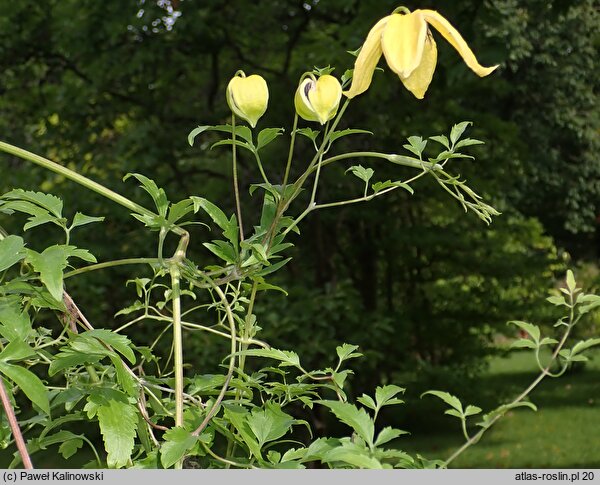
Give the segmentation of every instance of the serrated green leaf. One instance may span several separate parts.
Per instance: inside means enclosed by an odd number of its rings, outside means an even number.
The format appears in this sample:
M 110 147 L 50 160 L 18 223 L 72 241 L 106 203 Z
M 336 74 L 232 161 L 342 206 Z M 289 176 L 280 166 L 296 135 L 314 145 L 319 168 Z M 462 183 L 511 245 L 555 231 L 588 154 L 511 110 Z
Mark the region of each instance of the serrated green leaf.
M 529 323 L 521 321 L 510 321 L 509 324 L 513 324 L 517 326 L 527 333 L 532 338 L 536 345 L 538 344 L 540 336 L 540 331 L 539 327 Z
M 380 446 L 400 436 L 409 433 L 399 429 L 393 428 L 388 426 L 382 429 L 378 435 L 375 442 L 375 446 Z
M 577 299 L 578 307 L 578 312 L 582 315 L 600 306 L 600 296 L 588 294 L 589 295 L 579 295 Z
M 265 443 L 276 440 L 284 436 L 290 429 L 295 420 L 289 415 L 282 411 L 280 406 L 268 401 L 263 409 L 257 408 L 253 409 L 251 413 L 247 417 L 247 422 L 254 435 L 257 439 L 261 449 Z
M 222 229 L 225 236 L 235 247 L 237 247 L 238 241 L 238 228 L 237 219 L 233 215 L 229 220 L 223 211 L 211 202 L 204 198 L 195 196 L 190 197 L 194 205 L 194 212 L 196 212 L 200 209 L 203 209 L 209 216 L 216 225 Z
M 256 149 L 251 143 L 242 141 L 237 139 L 236 140 L 230 139 L 227 139 L 216 142 L 211 145 L 210 149 L 221 146 L 226 146 L 235 145 L 248 150 L 254 153 Z
M 320 400 L 316 402 L 329 408 L 336 416 L 341 421 L 349 426 L 367 443 L 371 446 L 373 446 L 374 433 L 374 424 L 372 419 L 363 408 L 359 409 L 352 404 L 337 401 Z
M 370 168 L 366 168 L 361 165 L 356 165 L 358 166 L 353 166 L 347 169 L 346 172 L 350 171 L 354 175 L 366 183 L 368 183 L 374 174 L 374 170 Z
M 356 400 L 365 406 L 373 410 L 377 410 L 377 406 L 375 402 L 371 397 L 366 394 L 362 393 L 364 394 L 356 399 Z
M 49 367 L 48 372 L 49 376 L 53 376 L 62 370 L 86 364 L 93 364 L 99 361 L 103 358 L 103 355 L 84 353 L 68 349 L 58 353 L 52 361 Z
M 335 447 L 324 453 L 322 457 L 322 461 L 327 463 L 342 462 L 361 469 L 382 469 L 383 467 L 379 461 L 369 455 L 367 450 L 352 443 L 345 442 L 342 446 Z
M 343 129 L 345 130 L 334 131 L 334 132 L 330 134 L 330 142 L 332 143 L 336 140 L 343 137 L 350 135 L 357 134 L 368 134 L 370 135 L 374 134 L 370 131 L 361 129 Z
M 529 401 L 519 401 L 521 402 L 514 403 L 510 405 L 502 405 L 491 411 L 483 416 L 481 422 L 477 423 L 478 426 L 483 427 L 488 427 L 493 420 L 500 416 L 502 416 L 509 410 L 521 407 L 527 407 L 533 410 L 533 411 L 537 411 L 537 407 L 533 403 Z
M 185 454 L 195 446 L 200 437 L 192 435 L 192 433 L 181 427 L 174 427 L 165 432 L 164 438 L 165 442 L 161 445 L 160 454 L 161 463 L 164 468 L 168 468 L 172 466 L 183 458 L 184 458 Z
M 283 134 L 284 130 L 281 128 L 265 128 L 258 133 L 257 140 L 257 145 L 256 147 L 258 151 L 263 148 L 273 141 L 274 139 Z
M 600 345 L 600 338 L 591 338 L 584 341 L 580 341 L 578 342 L 573 346 L 571 355 L 575 355 L 593 346 Z
M 452 144 L 455 144 L 460 138 L 466 129 L 469 125 L 472 125 L 472 122 L 468 121 L 466 121 L 454 125 L 451 130 L 450 137 Z
M 0 199 L 11 200 L 22 200 L 36 205 L 46 210 L 57 218 L 62 218 L 62 213 L 63 203 L 61 199 L 53 195 L 40 192 L 29 191 L 25 191 L 21 189 L 15 189 L 1 196 Z
M 28 222 L 23 226 L 23 230 L 26 231 L 44 224 L 49 223 L 54 223 L 62 227 L 66 221 L 62 218 L 58 218 L 48 213 L 44 213 L 46 214 L 33 216 L 28 218 Z
M 523 348 L 536 349 L 538 346 L 532 341 L 528 339 L 520 339 L 516 341 L 515 341 L 511 344 L 510 348 Z
M 561 305 L 568 305 L 565 301 L 564 297 L 558 296 L 559 295 L 554 295 L 547 298 L 548 299 L 545 300 L 554 305 L 560 306 Z
M 422 397 L 425 395 L 432 395 L 437 397 L 458 411 L 462 414 L 463 410 L 462 404 L 459 399 L 455 396 L 443 391 L 430 390 L 423 393 L 421 396 Z
M 355 352 L 359 347 L 358 345 L 353 345 L 345 343 L 340 346 L 336 346 L 336 352 L 340 361 L 341 362 L 348 359 L 355 358 L 362 356 L 362 354 Z
M 88 216 L 83 214 L 79 212 L 76 212 L 71 225 L 71 229 L 77 227 L 85 225 L 92 223 L 104 221 L 105 217 L 98 217 Z
M 559 342 L 555 339 L 547 337 L 546 337 L 542 339 L 539 344 L 540 346 L 547 345 L 552 345 L 557 343 Z
M 171 204 L 169 208 L 167 217 L 167 221 L 173 224 L 194 210 L 194 206 L 193 202 L 189 199 L 185 199 L 173 204 Z
M 566 278 L 566 282 L 567 288 L 572 294 L 576 288 L 576 283 L 574 275 L 572 271 L 573 270 L 568 270 L 567 273 Z
M 255 272 L 256 276 L 260 276 L 263 277 L 269 274 L 273 273 L 277 271 L 289 262 L 292 258 L 290 257 L 275 263 L 274 263 L 269 266 L 264 268 L 256 273 Z
M 435 135 L 437 136 L 433 136 L 429 137 L 429 139 L 441 144 L 442 145 L 447 149 L 449 150 L 450 148 L 450 144 L 448 138 L 444 135 Z
M 80 438 L 75 438 L 62 442 L 59 448 L 59 452 L 63 457 L 64 459 L 68 459 L 75 455 L 79 449 L 83 446 L 83 440 Z
M 313 128 L 304 128 L 298 129 L 297 128 L 296 133 L 306 137 L 309 138 L 314 144 L 316 141 L 316 139 L 320 133 L 320 131 L 311 129 Z
M 133 345 L 127 336 L 119 334 L 107 329 L 93 329 L 85 332 L 81 334 L 79 334 L 78 339 L 89 339 L 94 338 L 112 347 L 117 351 L 126 357 L 131 364 L 135 364 L 136 360 L 134 353 L 131 347 Z
M 25 341 L 28 337 L 32 330 L 29 314 L 25 311 L 21 311 L 19 303 L 15 305 L 0 305 L 0 335 L 9 341 L 18 340 Z
M 280 367 L 293 366 L 299 368 L 301 367 L 300 362 L 298 355 L 294 352 L 290 351 L 284 351 L 276 349 L 270 348 L 272 349 L 252 349 L 241 352 L 238 352 L 234 355 L 244 355 L 249 356 L 271 358 L 277 360 L 281 362 Z
M 380 408 L 386 405 L 397 404 L 403 403 L 403 401 L 399 399 L 394 399 L 396 395 L 400 394 L 405 392 L 405 389 L 395 385 L 387 385 L 383 386 L 377 386 L 375 393 L 375 400 L 377 404 L 378 408 Z
M 188 143 L 193 147 L 194 138 L 200 134 L 206 131 L 214 131 L 230 133 L 231 134 L 233 130 L 231 125 L 206 125 L 202 126 L 199 126 L 190 132 L 188 136 Z M 252 134 L 249 128 L 244 126 L 236 125 L 235 130 L 236 135 L 251 143 L 252 141 Z
M 22 360 L 27 358 L 35 354 L 35 350 L 23 341 L 17 340 L 12 340 L 0 353 L 0 361 Z
M 460 419 L 463 419 L 463 414 L 461 411 L 454 409 L 448 409 L 444 411 L 445 414 L 450 415 L 456 417 Z
M 63 272 L 68 263 L 68 258 L 72 256 L 92 262 L 96 262 L 96 260 L 90 253 L 85 250 L 78 249 L 74 246 L 62 245 L 54 245 L 47 248 L 41 253 L 28 249 L 26 251 L 26 261 L 32 265 L 35 271 L 39 273 L 41 281 L 46 287 L 52 296 L 58 301 L 62 301 L 63 289 Z
M 23 240 L 21 237 L 14 235 L 10 235 L 0 240 L 0 271 L 4 271 L 18 262 L 25 258 L 25 245 Z
M 427 140 L 423 140 L 421 136 L 412 136 L 407 139 L 409 143 L 402 146 L 416 155 L 420 156 L 424 150 L 427 144 Z
M 123 179 L 124 181 L 131 177 L 133 177 L 139 181 L 141 185 L 140 186 L 150 195 L 154 202 L 156 208 L 162 217 L 166 217 L 167 210 L 169 203 L 165 191 L 157 186 L 157 184 L 151 179 L 141 174 L 135 173 L 128 173 Z
M 138 391 L 134 379 L 131 375 L 127 370 L 122 360 L 115 354 L 110 353 L 109 357 L 113 364 L 115 371 L 118 383 L 126 394 L 132 397 L 138 397 Z
M 408 191 L 409 193 L 414 194 L 414 189 L 407 184 L 399 181 L 393 182 L 390 180 L 382 182 L 377 182 L 372 184 L 372 188 L 376 194 L 377 193 L 385 189 L 392 187 L 400 187 Z
M 107 463 L 110 468 L 120 468 L 126 466 L 130 459 L 134 446 L 134 440 L 136 435 L 137 423 L 137 409 L 132 405 L 111 399 L 107 404 L 100 405 L 97 410 L 97 414 L 102 435 L 107 453 Z
M 464 416 L 466 417 L 478 414 L 482 412 L 482 410 L 480 407 L 472 405 L 467 405 L 467 406 L 464 412 Z
M 238 405 L 226 405 L 224 411 L 224 416 L 234 427 L 243 441 L 254 456 L 262 460 L 261 448 L 250 427 L 249 426 L 247 421 L 249 413 L 246 409 Z
M 218 257 L 224 261 L 229 264 L 234 264 L 237 256 L 234 247 L 229 243 L 224 241 L 218 240 L 214 240 L 210 243 L 206 242 L 201 244 Z
M 475 139 L 467 138 L 459 141 L 455 144 L 454 149 L 456 150 L 462 147 L 477 145 L 485 144 L 485 142 Z
M 48 415 L 50 414 L 50 409 L 47 389 L 39 378 L 29 370 L 22 367 L 4 362 L 0 362 L 0 373 L 4 374 L 9 379 L 19 386 L 19 387 L 28 398 L 32 402 Z

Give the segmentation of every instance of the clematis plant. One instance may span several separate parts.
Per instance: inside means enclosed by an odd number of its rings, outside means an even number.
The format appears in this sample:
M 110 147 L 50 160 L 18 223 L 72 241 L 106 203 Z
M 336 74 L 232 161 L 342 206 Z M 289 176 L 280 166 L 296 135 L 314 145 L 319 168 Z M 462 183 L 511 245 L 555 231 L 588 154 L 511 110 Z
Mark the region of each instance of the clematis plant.
M 33 466 L 30 453 L 61 443 L 59 451 L 68 459 L 87 442 L 96 456 L 90 467 L 182 468 L 189 459 L 202 468 L 303 468 L 309 465 L 338 468 L 408 468 L 445 467 L 483 435 L 507 410 L 528 404 L 522 400 L 546 376 L 558 376 L 600 339 L 590 339 L 563 349 L 573 327 L 584 313 L 600 303 L 600 297 L 582 294 L 571 274 L 567 276 L 567 291 L 549 301 L 569 310 L 557 324 L 566 328 L 560 342 L 549 337 L 540 339 L 540 328 L 526 322 L 514 323 L 530 336 L 517 342 L 518 347 L 535 349 L 541 375 L 514 400 L 483 415 L 477 432 L 470 436 L 471 419 L 483 411 L 442 391 L 428 391 L 452 408 L 445 413 L 459 419 L 466 442 L 446 460 L 429 461 L 387 444 L 407 432 L 375 423 L 383 407 L 402 403 L 398 396 L 405 390 L 395 385 L 379 386 L 371 396 L 364 394 L 352 405 L 347 394 L 347 361 L 360 356 L 355 345 L 341 344 L 322 369 L 306 370 L 296 352 L 274 349 L 259 338 L 262 324 L 255 309 L 271 290 L 285 291 L 269 279 L 292 258 L 287 254 L 301 221 L 315 211 L 367 202 L 395 191 L 415 192 L 417 180 L 429 177 L 468 210 L 487 223 L 499 213 L 463 181 L 446 170 L 452 159 L 472 159 L 463 149 L 483 142 L 464 137 L 470 122 L 457 123 L 445 134 L 407 137 L 402 154 L 374 151 L 342 152 L 337 141 L 343 137 L 371 134 L 368 130 L 339 126 L 350 100 L 367 89 L 382 52 L 405 86 L 419 98 L 425 94 L 436 64 L 436 46 L 428 26 L 432 26 L 451 42 L 478 76 L 488 75 L 494 68 L 482 68 L 458 32 L 435 11 L 399 9 L 373 26 L 357 59 L 350 88 L 342 105 L 342 87 L 329 68 L 307 73 L 283 102 L 296 105 L 284 175 L 281 179 L 276 159 L 263 164 L 264 146 L 283 141 L 283 128 L 254 129 L 267 108 L 269 93 L 265 78 L 237 71 L 224 93 L 232 113 L 231 124 L 197 127 L 188 136 L 189 143 L 209 132 L 228 135 L 211 146 L 232 148 L 232 174 L 236 213 L 229 214 L 199 193 L 175 202 L 152 180 L 142 174 L 130 174 L 150 196 L 153 206 L 146 207 L 58 163 L 0 141 L 0 150 L 42 166 L 124 207 L 157 240 L 155 254 L 117 255 L 114 260 L 97 263 L 93 255 L 74 245 L 71 233 L 77 227 L 103 220 L 76 212 L 71 223 L 63 215 L 63 201 L 49 194 L 16 189 L 0 196 L 0 214 L 24 213 L 29 218 L 24 230 L 51 223 L 64 231 L 64 238 L 38 253 L 20 236 L 0 231 L 1 310 L 0 341 L 0 398 L 17 451 L 12 465 Z M 135 302 L 115 315 L 126 320 L 117 328 L 95 328 L 79 309 L 71 280 L 83 273 L 124 265 L 142 265 L 145 271 L 129 281 L 135 285 Z M 186 362 L 183 328 L 228 341 L 228 353 L 215 364 L 227 363 L 220 375 L 206 375 Z M 299 407 L 327 409 L 353 431 L 343 438 L 308 438 L 301 444 L 293 430 L 310 424 L 293 416 Z M 319 191 L 321 170 L 350 160 L 354 162 L 347 170 L 358 184 L 335 201 Z M 187 250 L 194 235 L 187 230 L 191 224 L 215 228 L 210 241 L 193 246 L 212 258 L 208 266 L 192 260 Z M 248 179 L 250 195 L 238 190 L 237 158 L 241 151 L 257 164 L 262 180 Z M 99 427 L 106 453 L 98 453 L 86 434 L 89 422 Z M 376 160 L 394 167 L 393 179 L 379 180 L 369 163 Z M 242 198 L 260 198 L 253 206 L 262 205 L 261 215 L 248 222 L 250 211 L 242 211 Z M 132 342 L 123 332 L 129 328 L 131 337 L 155 332 L 156 338 L 150 347 Z M 548 344 L 555 349 L 546 367 L 539 360 L 539 350 Z M 56 429 L 60 423 L 79 423 L 82 434 Z M 302 153 L 297 150 L 296 138 L 302 135 L 311 141 Z M 43 381 L 27 368 L 37 365 L 37 372 L 48 372 Z M 74 257 L 90 264 L 72 270 Z M 298 128 L 299 118 L 320 128 Z M 39 323 L 49 315 L 53 317 L 48 331 Z M 157 345 L 170 330 L 173 337 L 167 345 Z M 19 404 L 27 400 L 33 404 L 29 410 Z M 162 253 L 168 248 L 176 248 L 170 256 Z M 563 366 L 553 375 L 555 362 Z M 238 126 L 237 118 L 251 126 Z

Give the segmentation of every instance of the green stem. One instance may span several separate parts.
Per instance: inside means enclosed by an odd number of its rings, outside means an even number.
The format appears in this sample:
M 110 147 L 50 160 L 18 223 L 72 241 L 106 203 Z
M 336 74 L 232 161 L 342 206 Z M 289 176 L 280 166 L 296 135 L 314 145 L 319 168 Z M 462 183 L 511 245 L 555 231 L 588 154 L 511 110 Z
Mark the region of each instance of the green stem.
M 183 396 L 184 383 L 183 366 L 183 352 L 182 337 L 181 314 L 180 270 L 177 265 L 173 264 L 170 269 L 172 285 L 172 305 L 173 337 L 174 368 L 175 386 L 175 427 L 183 427 L 183 409 L 184 405 Z M 175 468 L 182 469 L 183 460 L 179 460 L 175 465 Z
M 252 328 L 249 323 L 251 316 L 253 312 L 253 307 L 255 302 L 258 284 L 257 281 L 254 281 L 252 286 L 250 298 L 243 329 L 241 344 L 241 352 L 239 359 L 239 365 L 240 373 L 243 373 L 245 365 L 245 356 L 243 353 L 248 349 L 249 343 L 248 341 Z
M 271 185 L 271 184 L 264 170 L 260 157 L 257 152 L 254 152 L 256 161 L 260 172 L 262 177 L 264 181 L 267 185 Z
M 287 183 L 289 176 L 293 155 L 298 119 L 299 118 L 297 113 L 295 113 L 292 131 L 291 133 L 291 137 L 289 150 L 287 162 L 282 186 L 285 187 Z
M 51 161 L 45 158 L 7 143 L 0 141 L 0 150 L 36 164 L 65 177 L 103 196 L 119 204 L 136 213 L 148 216 L 156 216 L 153 212 L 123 196 L 86 177 L 57 163 Z
M 421 161 L 415 158 L 401 155 L 381 153 L 379 152 L 349 152 L 324 159 L 321 164 L 324 166 L 339 160 L 354 158 L 375 158 L 384 159 L 392 163 L 413 168 L 421 169 L 425 168 L 431 170 L 438 170 L 442 168 L 441 165 L 428 162 Z M 315 167 L 311 170 L 314 171 Z
M 228 388 L 235 369 L 235 356 L 237 344 L 237 339 L 235 321 L 231 307 L 225 295 L 219 286 L 217 286 L 211 278 L 201 273 L 199 274 L 211 287 L 217 294 L 223 303 L 229 324 L 230 328 L 231 341 L 230 350 L 231 353 L 229 366 L 225 381 L 218 396 L 202 422 L 191 435 L 198 436 L 206 427 L 218 410 Z
M 313 206 L 315 203 L 317 190 L 322 162 L 322 157 L 321 155 L 317 164 L 316 173 L 310 200 L 309 207 Z
M 573 322 L 572 320 L 552 355 L 550 361 L 533 382 L 507 406 L 510 407 L 520 402 L 531 393 L 544 378 L 550 374 L 550 369 L 567 339 L 573 326 Z M 494 417 L 487 425 L 469 439 L 444 462 L 444 467 L 446 467 L 461 454 L 472 445 L 478 442 L 485 432 L 495 424 L 503 415 L 499 414 Z
M 97 270 L 124 265 L 143 264 L 155 264 L 159 263 L 159 258 L 125 258 L 127 259 L 116 260 L 100 263 L 95 264 L 73 270 L 65 273 L 63 278 L 65 279 L 85 273 Z
M 176 406 L 175 419 L 175 427 L 183 427 L 184 387 L 184 383 L 183 364 L 184 366 L 183 352 L 181 313 L 180 264 L 185 258 L 187 248 L 189 241 L 189 234 L 184 231 L 172 260 L 169 270 L 171 277 L 173 337 L 173 351 L 174 361 L 173 366 L 175 381 L 175 402 Z M 175 464 L 175 468 L 181 469 L 183 464 L 183 458 Z
M 233 175 L 233 179 L 235 202 L 239 228 L 240 237 L 240 241 L 244 241 L 244 234 L 240 198 L 239 187 L 238 183 L 237 162 L 236 137 L 235 128 L 236 128 L 235 121 L 235 115 L 232 114 L 232 155 Z
M 264 238 L 264 242 L 270 244 L 270 240 L 279 221 L 291 203 L 299 194 L 307 178 L 308 178 L 316 164 L 321 159 L 330 140 L 330 134 L 334 132 L 351 100 L 347 99 L 338 113 L 331 126 L 329 132 L 324 135 L 324 138 L 320 146 L 305 172 L 294 182 L 294 189 L 288 200 L 282 197 L 278 205 L 275 216 L 268 231 Z

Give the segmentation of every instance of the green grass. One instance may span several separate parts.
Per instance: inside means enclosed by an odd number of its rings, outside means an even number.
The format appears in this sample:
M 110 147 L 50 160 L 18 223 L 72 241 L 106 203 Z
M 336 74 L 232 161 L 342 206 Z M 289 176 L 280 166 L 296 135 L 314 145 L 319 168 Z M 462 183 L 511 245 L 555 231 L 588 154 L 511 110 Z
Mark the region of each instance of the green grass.
M 538 407 L 537 413 L 524 408 L 510 412 L 485 434 L 479 443 L 471 447 L 452 463 L 452 468 L 600 468 L 600 354 L 596 353 L 595 359 L 587 364 L 585 368 L 566 375 L 561 378 L 544 380 L 531 395 L 531 399 Z M 485 410 L 510 399 L 524 389 L 538 374 L 529 352 L 513 352 L 509 357 L 493 359 L 489 371 L 481 378 L 480 399 L 472 403 L 481 406 Z M 404 442 L 398 442 L 398 446 L 408 451 L 417 452 L 429 458 L 447 458 L 463 441 L 458 420 L 444 417 L 441 427 L 434 432 L 415 433 Z

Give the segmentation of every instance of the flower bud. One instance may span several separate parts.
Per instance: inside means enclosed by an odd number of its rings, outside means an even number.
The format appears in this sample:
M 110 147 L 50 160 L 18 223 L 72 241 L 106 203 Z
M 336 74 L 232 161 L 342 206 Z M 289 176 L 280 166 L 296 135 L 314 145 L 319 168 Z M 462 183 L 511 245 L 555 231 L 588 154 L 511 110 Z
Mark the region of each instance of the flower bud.
M 342 94 L 342 89 L 338 80 L 334 77 L 330 75 L 323 75 L 316 80 L 311 76 L 307 77 L 301 81 L 296 92 L 294 101 L 296 110 L 299 116 L 308 121 L 319 121 L 322 125 L 335 116 L 338 110 Z
M 269 94 L 266 82 L 260 75 L 251 75 L 247 77 L 240 70 L 231 80 L 228 85 L 226 94 L 227 102 L 232 112 L 240 118 L 246 121 L 254 128 L 259 119 L 266 111 L 268 102 Z

